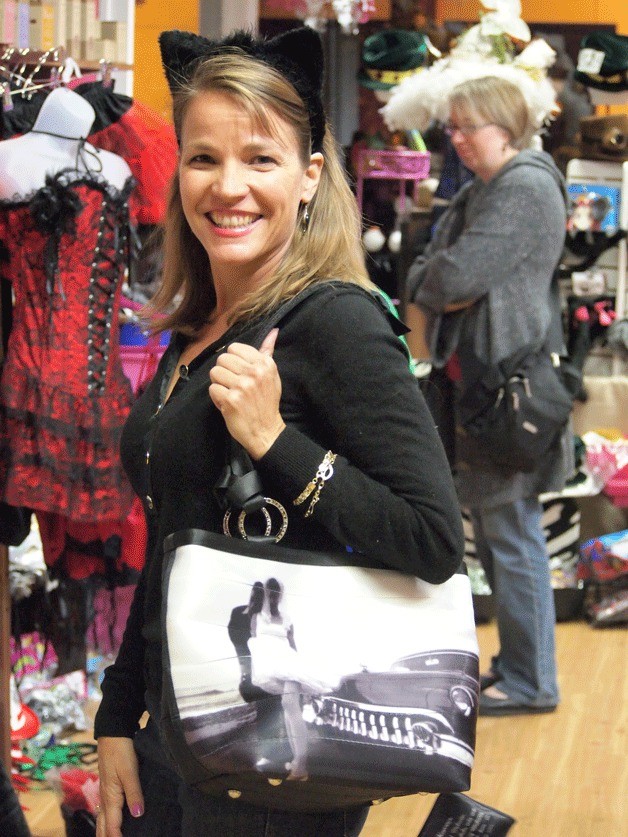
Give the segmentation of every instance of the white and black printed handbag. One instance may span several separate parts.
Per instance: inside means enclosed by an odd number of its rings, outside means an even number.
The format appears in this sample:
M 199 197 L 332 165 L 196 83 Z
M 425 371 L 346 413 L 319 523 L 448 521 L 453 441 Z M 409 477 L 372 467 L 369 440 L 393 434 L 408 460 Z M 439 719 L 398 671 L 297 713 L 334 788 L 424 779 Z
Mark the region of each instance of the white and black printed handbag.
M 258 540 L 243 540 L 195 529 L 169 535 L 165 544 L 163 620 L 164 658 L 164 697 L 161 715 L 168 748 L 183 778 L 201 790 L 276 809 L 312 811 L 345 807 L 415 792 L 452 792 L 468 790 L 473 762 L 479 686 L 478 651 L 469 578 L 459 573 L 438 586 L 393 570 L 352 565 L 353 552 L 326 553 L 300 550 Z M 277 511 L 264 497 L 268 516 Z
M 457 574 L 441 585 L 433 585 L 394 571 L 350 566 L 351 554 L 328 555 L 239 540 L 196 529 L 174 534 L 167 539 L 164 610 L 165 656 L 164 662 L 167 744 L 185 780 L 204 790 L 279 809 L 326 810 L 417 792 L 441 793 L 468 790 L 473 762 L 478 698 L 478 652 L 470 587 L 467 575 Z M 296 780 L 291 779 L 296 753 L 284 707 L 288 690 L 296 694 L 304 733 L 305 767 Z M 273 590 L 279 592 L 276 622 L 268 607 Z M 262 585 L 267 599 L 255 613 L 255 593 Z M 249 616 L 258 622 L 252 637 Z
M 256 509 L 267 522 L 266 534 L 279 513 L 284 532 L 288 516 L 279 504 L 263 495 L 259 479 L 242 449 L 234 445 L 221 490 L 226 511 L 223 535 L 196 529 L 176 532 L 165 539 L 163 617 L 164 679 L 162 723 L 168 748 L 184 780 L 205 792 L 275 809 L 313 811 L 347 807 L 417 792 L 468 791 L 473 763 L 479 687 L 478 649 L 470 584 L 466 574 L 457 574 L 439 586 L 391 569 L 363 567 L 365 556 L 345 551 L 327 553 L 284 547 L 271 537 L 241 539 L 229 536 L 231 529 L 245 535 L 245 514 Z

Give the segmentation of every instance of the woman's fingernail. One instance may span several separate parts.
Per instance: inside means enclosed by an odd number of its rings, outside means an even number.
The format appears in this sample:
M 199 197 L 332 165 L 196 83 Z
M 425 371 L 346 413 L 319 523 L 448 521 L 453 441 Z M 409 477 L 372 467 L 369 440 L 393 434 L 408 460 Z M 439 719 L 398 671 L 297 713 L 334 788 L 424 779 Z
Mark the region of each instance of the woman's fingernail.
M 138 817 L 142 816 L 144 812 L 144 807 L 140 804 L 136 804 L 131 807 L 131 813 L 133 817 Z

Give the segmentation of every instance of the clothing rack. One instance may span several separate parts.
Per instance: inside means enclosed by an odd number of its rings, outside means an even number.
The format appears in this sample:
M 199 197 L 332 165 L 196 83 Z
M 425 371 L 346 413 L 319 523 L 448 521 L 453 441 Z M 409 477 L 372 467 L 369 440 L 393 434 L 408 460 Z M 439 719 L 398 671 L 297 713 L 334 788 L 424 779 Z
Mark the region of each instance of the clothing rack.
M 9 573 L 8 546 L 0 543 L 0 759 L 4 765 L 9 776 L 11 767 L 10 716 L 10 678 L 11 672 L 10 649 L 11 623 L 11 600 L 9 588 Z M 2 300 L 0 297 L 0 363 L 3 359 L 2 320 Z
M 0 685 L 2 693 L 0 697 L 0 757 L 9 775 L 11 767 L 10 716 L 10 686 L 11 664 L 10 660 L 11 610 L 11 600 L 9 592 L 9 578 L 8 547 L 0 543 L 0 591 L 1 595 L 0 608 Z
M 76 74 L 79 66 L 69 60 L 63 47 L 42 51 L 16 48 L 10 45 L 0 44 L 0 88 L 4 88 L 4 103 L 10 105 L 10 96 L 27 96 L 39 89 L 54 88 L 65 82 L 70 85 L 75 78 L 77 84 L 102 78 L 110 78 L 110 73 L 103 61 L 98 67 L 100 73 L 92 72 L 87 77 Z M 9 587 L 9 571 L 8 548 L 5 544 L 0 544 L 0 759 L 10 775 L 11 763 L 10 678 L 11 674 L 10 646 L 11 628 L 11 599 Z M 2 313 L 0 300 L 0 323 Z M 64 74 L 71 77 L 64 80 Z
M 9 95 L 14 96 L 19 95 L 26 96 L 39 89 L 56 87 L 63 84 L 71 89 L 86 82 L 101 80 L 107 85 L 112 84 L 112 73 L 114 69 L 128 69 L 128 65 L 112 65 L 103 59 L 97 62 L 83 61 L 79 64 L 67 54 L 65 48 L 61 46 L 44 51 L 27 49 L 19 49 L 14 46 L 0 43 L 0 87 L 5 86 L 5 95 L 7 84 L 14 83 Z
M 53 87 L 59 84 L 60 75 L 66 58 L 65 51 L 62 47 L 45 51 L 18 49 L 10 45 L 0 44 L 0 83 L 4 88 L 4 95 L 26 95 L 43 87 Z M 11 735 L 10 690 L 11 663 L 10 656 L 11 617 L 11 599 L 9 587 L 9 571 L 8 546 L 0 543 L 0 758 L 10 776 L 11 768 Z M 0 300 L 0 322 L 2 312 Z

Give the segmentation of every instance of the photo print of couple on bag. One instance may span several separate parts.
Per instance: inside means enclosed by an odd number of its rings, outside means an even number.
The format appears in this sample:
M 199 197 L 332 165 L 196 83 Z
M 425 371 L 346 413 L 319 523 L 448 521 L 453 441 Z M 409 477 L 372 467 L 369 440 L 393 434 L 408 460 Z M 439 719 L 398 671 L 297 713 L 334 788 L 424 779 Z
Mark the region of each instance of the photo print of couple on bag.
M 477 661 L 471 637 L 467 650 L 457 637 L 449 636 L 443 616 L 443 651 L 428 650 L 435 630 L 411 604 L 408 591 L 392 582 L 387 592 L 396 645 L 382 639 L 380 621 L 372 619 L 378 570 L 366 570 L 357 579 L 347 567 L 281 565 L 252 558 L 221 572 L 219 553 L 198 546 L 181 547 L 169 579 L 169 598 L 168 641 L 173 690 L 185 742 L 201 765 L 217 770 L 260 773 L 272 780 L 310 781 L 345 772 L 347 780 L 355 777 L 357 751 L 361 772 L 372 773 L 373 780 L 384 781 L 387 773 L 396 783 L 405 772 L 408 782 L 416 781 L 417 768 L 438 776 L 437 789 L 470 770 L 473 762 L 474 722 L 477 705 Z M 212 586 L 199 583 L 200 574 L 215 580 Z M 350 634 L 352 643 L 341 643 L 339 639 Z M 408 576 L 408 585 L 423 584 Z M 328 601 L 328 607 L 321 611 L 320 601 Z

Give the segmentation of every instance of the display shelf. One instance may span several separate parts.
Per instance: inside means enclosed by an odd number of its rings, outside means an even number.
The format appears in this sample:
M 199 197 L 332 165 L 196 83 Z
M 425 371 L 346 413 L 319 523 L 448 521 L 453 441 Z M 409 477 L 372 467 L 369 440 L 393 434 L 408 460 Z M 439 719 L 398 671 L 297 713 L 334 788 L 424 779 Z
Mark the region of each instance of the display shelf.
M 301 16 L 304 3 L 299 8 L 299 12 L 295 11 L 296 4 L 291 4 L 286 0 L 260 0 L 259 9 L 259 17 L 262 19 L 276 20 L 281 19 L 294 19 Z M 391 0 L 374 0 L 373 9 L 369 16 L 369 20 L 384 21 L 391 20 L 392 4 Z M 324 4 L 320 12 L 321 17 L 328 20 L 333 20 L 335 15 L 330 2 Z
M 13 45 L 0 42 L 0 63 L 7 60 L 22 66 L 32 67 L 36 66 L 44 70 L 62 67 L 64 61 L 69 57 L 64 46 L 57 46 L 52 52 L 57 58 L 41 60 L 42 55 L 50 53 L 50 51 L 30 50 L 18 50 Z M 81 71 L 100 71 L 105 64 L 116 70 L 132 70 L 134 65 L 118 62 L 110 62 L 103 59 L 96 61 L 91 61 L 84 59 L 74 60 Z M 2 58 L 10 49 L 16 49 L 15 56 L 11 56 L 9 60 Z
M 28 47 L 21 48 L 14 42 L 0 42 L 0 54 L 5 53 L 4 60 L 0 62 L 6 64 L 6 51 L 14 50 L 9 61 L 30 67 L 39 63 L 38 74 L 60 66 L 60 62 L 71 59 L 82 72 L 101 71 L 104 63 L 110 68 L 116 91 L 129 96 L 133 96 L 134 61 L 135 0 L 99 0 L 98 9 L 98 17 L 94 22 L 99 26 L 121 27 L 120 40 L 112 40 L 99 29 L 94 32 L 91 39 L 85 37 L 84 33 L 68 39 L 62 44 L 47 50 L 32 49 Z M 118 43 L 121 47 L 113 50 L 113 55 L 86 53 L 90 57 L 85 57 L 85 44 Z M 53 56 L 52 60 L 48 60 L 48 56 Z
M 618 226 L 624 230 L 628 230 L 628 162 L 613 162 L 573 159 L 567 164 L 566 177 L 568 186 L 573 185 L 589 187 L 593 192 L 595 185 L 616 190 L 619 195 Z M 627 304 L 627 244 L 624 238 L 618 246 L 606 251 L 595 264 L 605 274 L 607 282 L 607 293 L 615 297 L 615 309 L 618 319 L 626 316 Z M 610 360 L 611 374 L 622 374 L 624 365 L 622 359 L 614 355 Z

